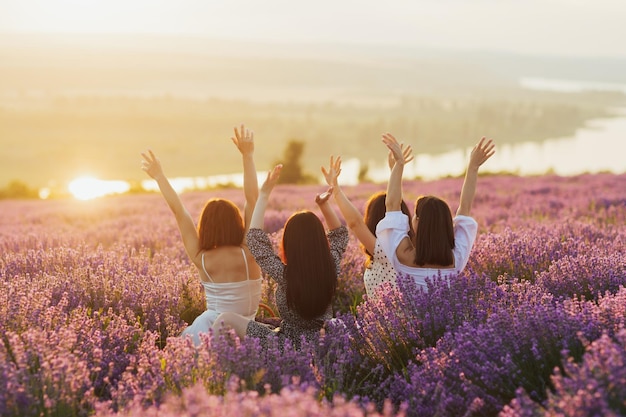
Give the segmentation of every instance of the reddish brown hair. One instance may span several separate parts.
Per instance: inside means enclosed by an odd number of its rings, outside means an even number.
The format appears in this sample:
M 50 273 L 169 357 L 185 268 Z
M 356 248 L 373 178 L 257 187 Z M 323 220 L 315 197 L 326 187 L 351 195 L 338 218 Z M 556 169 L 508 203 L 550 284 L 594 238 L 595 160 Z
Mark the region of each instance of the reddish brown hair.
M 213 198 L 206 203 L 203 209 L 198 226 L 199 244 L 199 250 L 203 251 L 212 249 L 223 246 L 240 246 L 243 242 L 245 229 L 244 222 L 238 207 L 229 200 L 217 198 Z
M 372 234 L 376 237 L 376 225 L 382 220 L 386 213 L 386 208 L 385 204 L 386 200 L 386 192 L 382 191 L 372 195 L 366 203 L 364 217 L 364 222 Z M 401 204 L 401 211 L 410 218 L 411 214 L 406 203 L 402 199 Z M 373 255 L 366 248 L 362 247 L 368 258 L 365 265 L 369 265 L 373 257 Z M 409 223 L 409 236 L 413 241 L 414 233 L 410 220 Z

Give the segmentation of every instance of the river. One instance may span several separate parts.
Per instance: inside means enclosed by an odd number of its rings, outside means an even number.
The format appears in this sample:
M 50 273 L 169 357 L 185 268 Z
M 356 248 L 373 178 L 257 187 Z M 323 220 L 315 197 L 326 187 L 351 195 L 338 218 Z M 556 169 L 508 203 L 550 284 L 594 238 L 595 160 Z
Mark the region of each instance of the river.
M 510 173 L 524 176 L 551 173 L 563 176 L 569 176 L 587 173 L 609 172 L 619 174 L 626 172 L 626 108 L 613 109 L 615 117 L 590 120 L 572 136 L 548 139 L 538 142 L 527 142 L 512 144 L 497 144 L 495 155 L 480 169 L 484 173 Z M 433 155 L 427 154 L 416 154 L 414 160 L 405 167 L 404 177 L 431 180 L 448 176 L 459 176 L 464 173 L 471 148 Z M 574 93 L 587 90 L 606 91 L 617 91 L 626 94 L 626 85 L 579 81 L 532 78 L 521 78 L 520 84 L 523 88 L 568 93 Z M 174 188 L 180 192 L 187 189 L 204 188 L 227 183 L 242 187 L 243 178 L 242 173 L 207 177 L 183 178 L 172 178 L 171 182 Z M 82 184 L 82 189 L 87 190 L 85 200 L 109 194 L 124 192 L 131 186 L 120 186 L 120 181 L 112 181 L 88 180 Z M 345 185 L 357 185 L 361 162 L 357 159 L 346 159 L 342 165 L 341 183 Z M 389 171 L 384 160 L 377 165 L 370 162 L 367 177 L 376 182 L 384 182 L 388 179 Z M 153 190 L 159 189 L 153 180 L 144 180 L 141 185 L 146 189 Z M 265 179 L 266 173 L 259 173 L 260 184 Z M 46 190 L 41 190 L 40 195 L 45 196 Z M 324 181 L 320 174 L 320 182 Z
M 585 126 L 577 130 L 573 136 L 549 139 L 538 142 L 529 142 L 497 145 L 496 154 L 482 167 L 481 172 L 499 173 L 503 172 L 521 175 L 539 175 L 549 173 L 565 176 L 587 173 L 610 172 L 618 174 L 626 172 L 626 108 L 613 109 L 615 117 L 589 120 Z M 449 176 L 463 175 L 471 149 L 461 149 L 436 155 L 422 154 L 416 155 L 415 160 L 405 168 L 405 178 L 419 177 L 428 180 Z M 626 85 L 594 82 L 532 78 L 521 78 L 520 85 L 524 88 L 548 91 L 557 91 L 565 93 L 575 93 L 588 90 L 605 91 L 617 91 L 626 94 Z M 375 181 L 386 181 L 390 170 L 382 164 L 369 171 L 369 177 Z

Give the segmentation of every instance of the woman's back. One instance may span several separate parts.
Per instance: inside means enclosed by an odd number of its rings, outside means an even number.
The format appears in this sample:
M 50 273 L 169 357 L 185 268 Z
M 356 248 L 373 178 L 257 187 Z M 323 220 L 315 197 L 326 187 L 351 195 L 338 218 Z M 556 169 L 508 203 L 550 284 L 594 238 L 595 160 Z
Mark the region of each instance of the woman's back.
M 257 177 L 253 158 L 254 148 L 254 134 L 242 125 L 234 130 L 235 136 L 231 138 L 241 154 L 243 163 L 245 204 L 243 216 L 236 204 L 229 200 L 220 198 L 212 198 L 207 201 L 200 215 L 197 227 L 189 212 L 183 204 L 180 197 L 167 178 L 159 160 L 151 150 L 142 154 L 143 159 L 142 168 L 148 175 L 156 181 L 163 196 L 175 217 L 186 253 L 197 268 L 200 280 L 205 290 L 208 309 L 182 334 L 192 334 L 197 344 L 199 332 L 208 331 L 217 315 L 223 311 L 230 311 L 254 317 L 260 300 L 261 290 L 261 271 L 247 248 L 243 247 L 245 232 L 249 225 L 252 207 L 256 204 L 258 193 Z
M 426 288 L 426 279 L 440 275 L 444 276 L 458 274 L 464 269 L 468 261 L 470 252 L 477 235 L 477 223 L 473 218 L 466 216 L 455 216 L 454 221 L 454 228 L 455 246 L 452 252 L 454 264 L 450 265 L 435 265 L 429 264 L 418 266 L 414 264 L 412 256 L 414 252 L 410 247 L 410 240 L 408 236 L 408 219 L 401 211 L 387 212 L 387 214 L 377 227 L 377 235 L 385 253 L 398 274 L 412 277 L 418 285 Z M 399 257 L 398 248 L 402 252 Z
M 199 334 L 208 332 L 220 313 L 231 312 L 239 314 L 251 320 L 255 318 L 262 293 L 261 270 L 246 247 L 226 246 L 207 251 L 199 254 L 199 272 L 202 285 L 205 293 L 206 305 L 206 311 L 196 318 L 192 324 L 186 328 L 182 335 L 191 335 L 196 345 L 200 343 Z
M 201 280 L 205 293 L 207 309 L 218 313 L 229 311 L 254 318 L 260 301 L 262 287 L 261 282 L 261 270 L 247 248 L 227 246 L 204 252 L 200 255 L 201 261 Z
M 396 285 L 396 272 L 393 266 L 386 256 L 383 249 L 378 240 L 376 239 L 373 256 L 365 270 L 363 276 L 366 293 L 369 297 L 375 297 L 377 291 L 383 284 L 388 283 L 395 287 Z
M 193 260 L 198 270 L 201 282 L 224 283 L 228 283 L 245 281 L 248 279 L 256 280 L 261 278 L 261 270 L 247 247 L 228 246 L 224 246 L 202 252 Z

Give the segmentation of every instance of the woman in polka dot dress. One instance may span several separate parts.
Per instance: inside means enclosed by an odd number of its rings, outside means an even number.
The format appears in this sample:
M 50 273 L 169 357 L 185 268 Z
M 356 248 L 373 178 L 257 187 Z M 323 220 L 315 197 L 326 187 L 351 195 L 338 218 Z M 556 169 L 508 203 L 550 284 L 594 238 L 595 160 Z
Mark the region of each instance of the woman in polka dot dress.
M 302 336 L 309 341 L 314 341 L 318 336 L 325 322 L 332 318 L 332 303 L 336 290 L 341 259 L 348 243 L 348 231 L 341 223 L 328 201 L 331 191 L 318 195 L 316 201 L 330 230 L 327 235 L 320 219 L 311 211 L 300 211 L 293 214 L 285 224 L 281 246 L 281 256 L 275 253 L 267 233 L 263 231 L 264 216 L 270 193 L 278 179 L 281 168 L 280 164 L 270 172 L 260 191 L 246 239 L 251 252 L 264 273 L 277 283 L 276 296 L 276 304 L 282 321 L 279 328 L 252 320 L 235 313 L 224 313 L 218 317 L 213 327 L 214 335 L 218 335 L 222 325 L 233 328 L 239 337 L 258 337 L 265 348 L 269 337 L 278 337 L 280 347 L 287 338 L 299 349 Z
M 342 214 L 348 227 L 354 234 L 359 241 L 367 257 L 363 276 L 366 293 L 369 298 L 375 298 L 377 291 L 383 284 L 388 283 L 395 288 L 396 284 L 396 271 L 385 255 L 376 237 L 375 229 L 377 224 L 385 215 L 386 208 L 385 203 L 386 192 L 379 192 L 371 196 L 366 203 L 364 217 L 345 195 L 338 183 L 338 177 L 341 171 L 341 157 L 335 158 L 331 156 L 329 169 L 321 168 L 328 185 L 332 187 L 334 199 Z M 402 211 L 409 216 L 410 212 L 406 203 L 402 201 Z M 410 147 L 405 152 L 407 160 L 412 159 Z M 390 156 L 388 160 L 391 169 L 396 161 Z M 411 237 L 413 232 L 409 231 Z
M 475 194 L 479 167 L 495 153 L 495 145 L 492 140 L 482 137 L 471 152 L 461 191 L 459 207 L 453 219 L 449 205 L 444 200 L 432 195 L 420 196 L 415 203 L 415 211 L 410 221 L 415 231 L 414 237 L 409 237 L 407 223 L 410 218 L 400 211 L 402 195 L 402 177 L 404 164 L 407 162 L 401 145 L 393 135 L 387 133 L 382 136 L 382 141 L 392 153 L 396 162 L 391 172 L 387 187 L 386 212 L 385 217 L 377 224 L 376 233 L 384 252 L 398 273 L 412 278 L 416 285 L 428 291 L 428 280 L 437 276 L 447 279 L 459 274 L 466 266 L 477 235 L 478 225 L 475 219 L 469 216 Z

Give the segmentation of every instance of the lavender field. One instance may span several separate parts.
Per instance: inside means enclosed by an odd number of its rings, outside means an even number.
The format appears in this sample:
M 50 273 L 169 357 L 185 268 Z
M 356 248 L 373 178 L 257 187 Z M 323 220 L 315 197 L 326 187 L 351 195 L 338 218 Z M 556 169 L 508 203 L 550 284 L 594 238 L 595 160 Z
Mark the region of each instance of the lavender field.
M 184 251 L 173 216 L 159 194 L 127 195 L 83 202 L 67 200 L 37 201 L 0 200 L 0 415 L 5 416 L 335 416 L 626 416 L 626 175 L 596 174 L 571 177 L 481 176 L 472 212 L 479 224 L 479 234 L 467 269 L 449 284 L 434 279 L 427 294 L 402 281 L 400 293 L 389 290 L 376 302 L 365 297 L 362 279 L 364 255 L 353 237 L 344 258 L 333 322 L 328 322 L 320 343 L 296 352 L 289 346 L 272 346 L 263 351 L 255 339 L 239 340 L 225 334 L 217 343 L 206 337 L 199 349 L 177 335 L 205 306 L 196 274 Z M 272 197 L 266 227 L 278 240 L 283 222 L 295 209 L 314 208 L 313 198 L 322 186 L 279 186 Z M 431 193 L 444 197 L 456 211 L 462 179 L 452 178 L 429 182 L 405 181 L 405 200 L 412 202 L 417 195 Z M 243 204 L 242 190 L 184 193 L 183 199 L 196 219 L 207 197 L 222 196 Z M 362 185 L 344 189 L 358 208 L 384 185 Z M 264 303 L 273 305 L 273 287 L 265 283 Z

